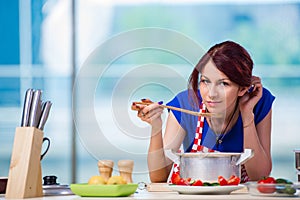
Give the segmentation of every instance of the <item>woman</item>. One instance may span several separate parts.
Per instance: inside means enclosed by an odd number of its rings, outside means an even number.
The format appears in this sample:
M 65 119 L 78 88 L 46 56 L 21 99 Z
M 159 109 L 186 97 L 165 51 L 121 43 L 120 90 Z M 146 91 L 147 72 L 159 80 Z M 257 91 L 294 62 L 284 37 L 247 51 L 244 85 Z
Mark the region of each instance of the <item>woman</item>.
M 163 111 L 159 103 L 153 103 L 149 105 L 135 104 L 134 108 L 138 110 L 138 117 L 152 126 L 151 136 L 148 157 L 148 164 L 151 182 L 166 182 L 172 167 L 172 162 L 164 155 L 164 149 L 168 149 L 179 150 L 182 143 L 185 152 L 195 152 L 200 150 L 209 151 L 232 152 L 241 152 L 246 148 L 253 150 L 254 156 L 242 166 L 242 181 L 257 180 L 270 174 L 272 167 L 270 148 L 271 138 L 271 132 L 272 104 L 275 98 L 267 89 L 263 88 L 261 81 L 259 77 L 252 76 L 253 62 L 249 54 L 243 47 L 236 43 L 231 41 L 225 41 L 210 48 L 208 52 L 202 57 L 190 76 L 189 83 L 189 89 L 178 94 L 168 105 L 190 110 L 212 113 L 217 113 L 219 117 L 199 117 L 171 110 L 168 116 L 164 136 L 162 132 L 162 120 L 161 115 Z M 199 138 L 201 142 L 199 146 L 195 145 Z

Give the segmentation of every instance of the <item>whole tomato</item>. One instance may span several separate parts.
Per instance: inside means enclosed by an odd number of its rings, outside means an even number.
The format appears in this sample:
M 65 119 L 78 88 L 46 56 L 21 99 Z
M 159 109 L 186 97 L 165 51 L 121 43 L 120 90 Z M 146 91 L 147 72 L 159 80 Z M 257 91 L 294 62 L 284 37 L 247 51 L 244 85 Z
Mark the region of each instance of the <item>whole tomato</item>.
M 273 193 L 277 190 L 276 189 L 275 185 L 271 185 L 273 184 L 276 184 L 276 179 L 272 177 L 265 177 L 261 179 L 258 182 L 259 185 L 257 187 L 258 191 L 262 193 Z

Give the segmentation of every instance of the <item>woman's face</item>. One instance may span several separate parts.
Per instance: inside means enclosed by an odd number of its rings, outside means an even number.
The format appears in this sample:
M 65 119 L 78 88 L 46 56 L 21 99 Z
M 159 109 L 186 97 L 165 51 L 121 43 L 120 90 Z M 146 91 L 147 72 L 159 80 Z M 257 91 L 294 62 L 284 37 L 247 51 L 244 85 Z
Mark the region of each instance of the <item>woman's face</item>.
M 225 74 L 218 70 L 213 62 L 209 61 L 204 67 L 201 73 L 200 82 L 199 86 L 201 95 L 204 102 L 209 112 L 214 113 L 221 113 L 226 114 L 227 112 L 231 113 L 235 106 L 238 97 L 244 94 L 244 90 L 240 89 L 239 85 L 231 81 Z

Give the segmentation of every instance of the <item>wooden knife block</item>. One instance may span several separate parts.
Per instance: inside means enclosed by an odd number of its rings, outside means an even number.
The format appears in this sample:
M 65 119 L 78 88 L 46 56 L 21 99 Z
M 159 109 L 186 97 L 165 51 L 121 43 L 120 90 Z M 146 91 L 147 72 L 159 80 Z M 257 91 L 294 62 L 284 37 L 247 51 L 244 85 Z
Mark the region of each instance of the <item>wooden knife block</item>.
M 8 180 L 5 197 L 8 198 L 26 198 L 39 197 L 43 196 L 42 181 L 41 158 L 41 152 L 43 140 L 43 131 L 40 130 L 34 127 L 17 127 L 15 134 L 13 148 L 11 158 Z

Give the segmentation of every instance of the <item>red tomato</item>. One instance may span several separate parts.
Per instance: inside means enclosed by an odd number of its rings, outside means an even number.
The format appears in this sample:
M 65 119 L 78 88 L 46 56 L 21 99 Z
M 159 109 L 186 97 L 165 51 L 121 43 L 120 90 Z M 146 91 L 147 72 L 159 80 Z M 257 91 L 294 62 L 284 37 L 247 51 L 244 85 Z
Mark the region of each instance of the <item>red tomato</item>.
M 185 180 L 189 182 L 193 179 L 190 178 L 186 178 Z
M 203 184 L 201 180 L 195 180 L 192 184 L 192 186 L 203 186 Z
M 220 185 L 221 186 L 228 185 L 228 183 L 226 179 L 222 176 L 218 176 L 218 182 Z
M 181 178 L 179 174 L 177 173 L 173 173 L 171 179 L 171 181 L 172 183 L 177 185 L 180 181 Z
M 276 191 L 276 187 L 273 185 L 267 185 L 270 184 L 276 184 L 276 179 L 272 177 L 266 177 L 264 178 L 259 180 L 258 182 L 259 186 L 257 188 L 259 192 L 264 193 L 274 193 Z
M 264 180 L 266 180 L 266 183 L 272 183 L 272 184 L 276 183 L 276 179 L 272 177 L 268 177 Z
M 240 178 L 236 176 L 233 175 L 228 179 L 227 184 L 230 185 L 238 185 L 240 182 Z
M 179 183 L 176 185 L 190 185 L 189 181 L 185 180 L 187 179 L 181 178 L 180 177 Z

